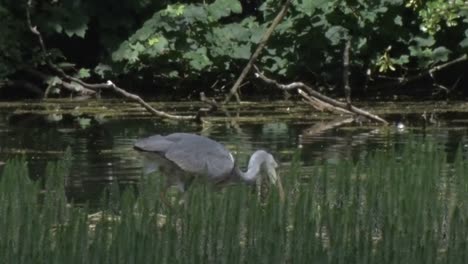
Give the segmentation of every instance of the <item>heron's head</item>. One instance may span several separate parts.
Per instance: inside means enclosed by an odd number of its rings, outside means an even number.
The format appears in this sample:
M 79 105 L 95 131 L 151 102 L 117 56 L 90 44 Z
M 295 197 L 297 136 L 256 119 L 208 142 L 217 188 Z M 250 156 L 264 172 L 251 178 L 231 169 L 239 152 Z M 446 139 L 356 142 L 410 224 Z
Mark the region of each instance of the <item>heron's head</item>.
M 260 176 L 267 176 L 267 177 L 271 183 L 276 183 L 277 179 L 276 168 L 279 166 L 271 154 L 263 150 L 257 150 L 251 155 L 249 162 L 247 174 L 248 174 L 247 178 L 251 180 L 260 180 Z
M 274 158 L 271 154 L 263 150 L 259 150 L 253 154 L 250 162 L 249 167 L 253 167 L 257 164 L 260 164 L 260 174 L 267 177 L 267 178 L 272 185 L 277 185 L 281 201 L 284 201 L 284 192 L 281 180 L 277 172 L 278 164 Z M 257 180 L 262 180 L 257 178 Z
M 274 185 L 276 185 L 278 181 L 278 176 L 276 170 L 277 167 L 278 169 L 278 163 L 277 163 L 272 155 L 268 153 L 266 153 L 266 157 L 264 162 L 263 165 L 263 169 L 266 174 L 267 175 L 270 182 Z

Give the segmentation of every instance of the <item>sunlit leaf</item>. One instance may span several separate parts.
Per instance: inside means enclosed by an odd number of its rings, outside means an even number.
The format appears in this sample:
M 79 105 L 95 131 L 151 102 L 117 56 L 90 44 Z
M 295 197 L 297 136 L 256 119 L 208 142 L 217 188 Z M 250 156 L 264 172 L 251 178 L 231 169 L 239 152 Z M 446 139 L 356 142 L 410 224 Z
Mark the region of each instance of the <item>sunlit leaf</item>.
M 176 4 L 174 5 L 168 5 L 165 11 L 167 15 L 172 16 L 181 16 L 183 13 L 184 15 L 185 5 L 181 4 Z
M 81 79 L 88 78 L 91 76 L 90 71 L 90 69 L 84 68 L 80 68 L 80 69 L 77 74 L 77 77 Z
M 148 45 L 151 46 L 155 45 L 156 44 L 160 41 L 158 37 L 153 37 L 149 39 L 148 40 Z
M 402 17 L 398 15 L 398 16 L 395 17 L 394 22 L 396 25 L 402 26 L 403 24 Z
M 112 70 L 111 66 L 106 64 L 99 63 L 94 69 L 94 72 L 102 78 L 105 78 L 107 72 L 111 72 Z

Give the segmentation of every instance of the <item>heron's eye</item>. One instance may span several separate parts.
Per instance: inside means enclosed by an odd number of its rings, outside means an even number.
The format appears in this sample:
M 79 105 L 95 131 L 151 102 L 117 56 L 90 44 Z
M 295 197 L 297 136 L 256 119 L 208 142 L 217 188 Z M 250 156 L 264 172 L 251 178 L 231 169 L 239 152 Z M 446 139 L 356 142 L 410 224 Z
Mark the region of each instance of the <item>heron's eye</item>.
M 274 161 L 272 161 L 270 165 L 272 166 L 270 167 L 277 168 L 278 166 L 278 164 Z

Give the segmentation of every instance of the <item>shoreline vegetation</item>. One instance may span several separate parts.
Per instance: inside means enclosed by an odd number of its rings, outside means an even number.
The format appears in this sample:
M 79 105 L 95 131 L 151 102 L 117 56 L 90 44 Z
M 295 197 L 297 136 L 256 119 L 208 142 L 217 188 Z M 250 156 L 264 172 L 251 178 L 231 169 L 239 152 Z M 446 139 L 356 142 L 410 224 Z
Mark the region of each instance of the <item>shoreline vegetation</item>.
M 299 152 L 295 154 L 291 163 L 281 173 L 287 195 L 285 204 L 281 203 L 277 193 L 271 190 L 263 196 L 241 184 L 218 193 L 199 183 L 190 190 L 186 207 L 176 205 L 177 196 L 173 196 L 175 205 L 171 210 L 159 201 L 159 191 L 161 184 L 157 175 L 141 179 L 140 184 L 122 187 L 116 181 L 104 191 L 98 207 L 75 203 L 67 199 L 65 186 L 72 159 L 69 149 L 60 161 L 49 163 L 46 169 L 47 176 L 42 183 L 30 180 L 26 162 L 20 158 L 8 160 L 3 167 L 0 179 L 0 222 L 0 258 L 7 263 L 237 263 L 309 263 L 313 261 L 324 263 L 466 263 L 468 220 L 466 213 L 468 164 L 460 148 L 455 158 L 448 163 L 443 147 L 428 140 L 412 140 L 402 146 L 388 146 L 354 162 L 343 160 L 334 165 L 317 163 L 311 174 L 301 175 L 300 170 Z
M 355 100 L 361 98 L 409 96 L 416 99 L 427 98 L 448 99 L 466 97 L 466 73 L 468 58 L 468 11 L 465 0 L 445 1 L 440 0 L 420 1 L 409 0 L 381 1 L 376 3 L 308 0 L 301 1 L 281 0 L 216 0 L 199 3 L 166 1 L 101 1 L 100 3 L 65 1 L 40 2 L 29 0 L 20 5 L 0 0 L 0 14 L 6 18 L 0 29 L 7 37 L 0 40 L 0 53 L 4 59 L 0 61 L 0 98 L 31 96 L 42 98 L 71 96 L 80 101 L 98 98 L 110 91 L 139 104 L 156 117 L 202 123 L 203 118 L 219 110 L 233 98 L 241 103 L 243 93 L 253 95 L 267 94 L 264 98 L 284 96 L 296 101 L 301 100 L 316 110 L 364 117 L 386 126 L 387 120 L 354 105 Z M 206 105 L 183 116 L 155 109 L 140 96 L 142 91 L 155 96 L 170 94 L 177 98 L 197 97 Z M 116 11 L 116 16 L 103 15 L 109 10 Z M 332 99 L 341 96 L 344 102 Z

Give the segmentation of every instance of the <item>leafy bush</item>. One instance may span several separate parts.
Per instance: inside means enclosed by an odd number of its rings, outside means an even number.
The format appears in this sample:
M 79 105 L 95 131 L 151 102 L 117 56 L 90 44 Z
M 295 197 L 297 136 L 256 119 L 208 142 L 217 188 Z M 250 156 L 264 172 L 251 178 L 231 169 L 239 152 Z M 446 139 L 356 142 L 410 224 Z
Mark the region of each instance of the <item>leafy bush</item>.
M 37 2 L 32 11 L 33 24 L 39 27 L 51 49 L 54 61 L 61 62 L 70 58 L 77 60 L 78 68 L 93 68 L 95 74 L 103 78 L 122 76 L 148 84 L 155 82 L 160 86 L 180 88 L 186 84 L 191 89 L 206 89 L 214 83 L 220 88 L 233 81 L 249 58 L 267 27 L 280 8 L 282 1 L 278 0 L 255 1 L 247 0 L 181 1 L 174 1 L 126 0 L 82 1 L 65 0 L 61 1 Z M 321 85 L 337 86 L 341 83 L 342 57 L 345 42 L 351 40 L 351 61 L 352 81 L 380 75 L 399 77 L 417 73 L 466 54 L 468 50 L 468 9 L 465 0 L 448 1 L 438 0 L 423 1 L 415 0 L 348 1 L 330 0 L 297 0 L 292 2 L 288 14 L 277 28 L 258 62 L 262 69 L 279 78 L 286 80 L 299 79 Z M 5 37 L 0 40 L 0 78 L 7 78 L 26 65 L 40 68 L 44 59 L 38 49 L 37 41 L 27 29 L 24 19 L 25 5 L 18 5 L 8 0 L 0 0 L 0 14 L 3 19 L 0 28 Z M 78 42 L 91 48 L 75 49 L 79 44 L 69 45 Z M 249 5 L 249 13 L 242 8 Z

